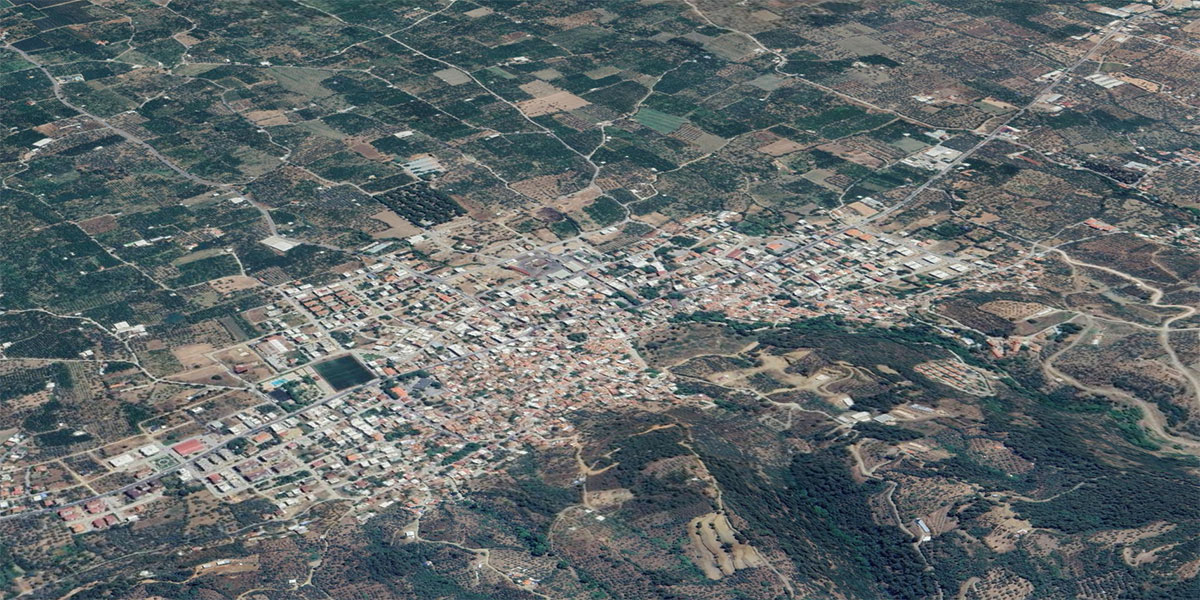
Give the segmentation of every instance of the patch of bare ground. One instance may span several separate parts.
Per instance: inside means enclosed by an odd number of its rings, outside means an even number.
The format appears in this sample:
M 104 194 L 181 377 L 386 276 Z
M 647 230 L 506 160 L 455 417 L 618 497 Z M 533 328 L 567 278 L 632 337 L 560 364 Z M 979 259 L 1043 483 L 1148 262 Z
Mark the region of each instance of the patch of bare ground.
M 989 570 L 980 578 L 976 578 L 962 589 L 958 597 L 961 600 L 1023 600 L 1032 596 L 1035 586 L 1027 580 L 1004 568 L 994 568 Z
M 208 284 L 216 291 L 222 293 L 229 293 L 253 288 L 262 285 L 260 281 L 252 277 L 236 275 L 212 280 Z
M 974 495 L 975 491 L 973 486 L 963 483 L 952 482 L 948 480 L 922 479 L 897 473 L 890 477 L 900 485 L 893 494 L 893 499 L 905 520 L 910 521 L 917 518 L 929 518 L 950 507 L 958 500 Z M 926 523 L 933 527 L 932 523 Z
M 1044 311 L 1051 309 L 1041 303 L 1031 302 L 1025 302 L 1005 300 L 995 300 L 980 305 L 978 309 L 1012 321 L 1024 320 Z
M 1122 549 L 1122 557 L 1125 562 L 1131 566 L 1137 567 L 1157 561 L 1159 553 L 1173 549 L 1179 543 L 1172 543 L 1135 553 L 1134 548 L 1126 547 Z
M 622 504 L 634 498 L 634 494 L 629 490 L 625 488 L 615 488 L 613 489 L 590 491 L 585 491 L 585 497 L 584 504 L 590 507 L 602 510 L 616 508 Z
M 226 368 L 235 372 L 245 381 L 257 381 L 273 375 L 274 370 L 265 363 L 259 355 L 250 350 L 247 345 L 239 345 L 213 355 L 215 359 L 221 362 Z
M 930 529 L 932 535 L 939 535 L 952 530 L 958 526 L 958 521 L 949 515 L 952 505 L 948 504 L 925 515 L 923 520 Z
M 94 451 L 99 458 L 105 459 L 123 454 L 147 443 L 149 439 L 144 436 L 136 436 L 127 438 L 99 448 Z
M 1160 536 L 1176 528 L 1175 524 L 1164 522 L 1156 522 L 1140 528 L 1109 530 L 1090 535 L 1088 540 L 1105 546 L 1128 545 L 1143 539 Z
M 245 114 L 245 117 L 260 127 L 266 127 L 282 125 L 286 125 L 289 121 L 284 110 L 260 110 L 250 111 Z
M 114 230 L 118 227 L 118 223 L 116 219 L 113 215 L 101 215 L 77 223 L 78 227 L 90 235 L 96 235 L 104 233 Z
M 724 514 L 710 513 L 691 520 L 688 525 L 688 533 L 690 544 L 688 550 L 689 557 L 696 563 L 710 580 L 718 580 L 725 576 L 733 575 L 737 570 L 765 566 L 766 562 L 755 548 L 738 540 Z
M 744 352 L 751 346 L 751 342 L 729 335 L 723 327 L 714 325 L 673 325 L 643 334 L 639 342 L 638 352 L 650 366 L 669 368 L 681 364 L 694 357 L 709 355 L 719 355 L 734 356 Z
M 171 349 L 172 354 L 180 364 L 184 366 L 186 369 L 191 370 L 212 366 L 213 361 L 205 355 L 216 349 L 210 344 L 203 343 L 201 344 L 189 344 Z
M 387 238 L 406 238 L 419 234 L 421 230 L 399 215 L 390 210 L 384 210 L 372 215 L 370 217 L 387 225 L 387 229 L 372 233 L 372 237 L 376 239 Z
M 209 365 L 194 369 L 169 375 L 169 379 L 176 381 L 197 384 L 206 384 L 232 387 L 241 385 L 241 382 L 231 376 L 223 365 L 211 363 Z
M 984 465 L 1000 470 L 1008 474 L 1018 474 L 1028 472 L 1034 468 L 1034 464 L 1030 461 L 1021 457 L 1001 441 L 984 438 L 971 438 L 968 442 L 968 452 L 972 458 Z
M 535 117 L 582 108 L 589 105 L 589 102 L 566 91 L 559 90 L 543 96 L 523 101 L 517 104 L 519 110 L 530 117 Z
M 188 517 L 187 524 L 184 530 L 185 533 L 192 533 L 198 531 L 202 528 L 217 525 L 221 520 L 223 508 L 217 497 L 207 493 L 194 493 L 185 497 Z
M 983 539 L 984 543 L 992 550 L 998 553 L 1005 553 L 1016 549 L 1017 541 L 1032 529 L 1032 523 L 1018 518 L 1010 506 L 1006 505 L 1000 505 L 993 508 L 982 516 L 981 520 L 991 525 L 992 529 Z M 1040 551 L 1049 552 L 1058 546 L 1053 537 L 1046 535 L 1035 535 L 1033 546 Z

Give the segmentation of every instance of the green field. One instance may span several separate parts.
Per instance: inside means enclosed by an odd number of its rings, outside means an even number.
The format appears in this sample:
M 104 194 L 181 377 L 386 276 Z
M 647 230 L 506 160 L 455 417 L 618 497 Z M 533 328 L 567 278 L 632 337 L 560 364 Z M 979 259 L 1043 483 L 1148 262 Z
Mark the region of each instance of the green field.
M 665 135 L 673 132 L 678 129 L 686 122 L 685 118 L 673 115 L 653 109 L 645 108 L 641 108 L 633 118 L 639 123 L 654 130 L 659 133 Z
M 370 381 L 373 377 L 370 371 L 352 356 L 347 355 L 339 358 L 315 364 L 313 367 L 322 378 L 326 380 L 333 389 L 338 391 Z

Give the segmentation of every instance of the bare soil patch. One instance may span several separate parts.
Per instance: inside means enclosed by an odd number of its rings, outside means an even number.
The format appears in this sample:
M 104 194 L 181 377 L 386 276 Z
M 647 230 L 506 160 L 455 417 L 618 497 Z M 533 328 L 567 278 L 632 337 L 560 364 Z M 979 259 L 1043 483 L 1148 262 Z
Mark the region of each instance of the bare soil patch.
M 717 512 L 692 519 L 688 524 L 689 546 L 689 555 L 705 574 L 708 579 L 717 580 L 734 573 L 738 570 L 763 566 L 766 564 L 755 548 L 738 541 L 726 516 Z
M 529 117 L 536 117 L 554 113 L 578 109 L 590 105 L 588 101 L 566 91 L 559 91 L 549 95 L 522 101 L 517 104 L 518 108 Z
M 390 210 L 384 210 L 371 216 L 371 218 L 382 222 L 388 226 L 387 229 L 373 233 L 372 237 L 377 239 L 386 238 L 406 238 L 419 234 L 421 230 L 399 215 Z
M 252 277 L 237 275 L 210 280 L 209 285 L 215 290 L 222 293 L 227 293 L 255 288 L 261 285 L 261 282 Z

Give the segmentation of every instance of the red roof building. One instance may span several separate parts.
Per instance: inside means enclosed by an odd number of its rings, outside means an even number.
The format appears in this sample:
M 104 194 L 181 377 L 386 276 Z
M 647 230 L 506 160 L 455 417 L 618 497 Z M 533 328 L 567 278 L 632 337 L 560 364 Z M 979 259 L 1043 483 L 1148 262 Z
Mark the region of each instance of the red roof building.
M 182 456 L 187 456 L 206 449 L 205 443 L 198 439 L 191 439 L 175 445 L 172 448 L 175 452 Z

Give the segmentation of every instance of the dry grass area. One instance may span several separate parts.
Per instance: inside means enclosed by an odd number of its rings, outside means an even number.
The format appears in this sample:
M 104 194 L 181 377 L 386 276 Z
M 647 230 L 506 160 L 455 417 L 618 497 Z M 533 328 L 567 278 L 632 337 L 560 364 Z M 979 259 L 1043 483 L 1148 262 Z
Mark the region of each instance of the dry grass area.
M 712 374 L 705 378 L 715 384 L 733 387 L 747 387 L 747 380 L 757 374 L 769 374 L 772 378 L 789 384 L 793 387 L 800 387 L 807 383 L 808 378 L 801 376 L 783 373 L 789 364 L 785 357 L 774 355 L 764 355 L 760 357 L 762 365 L 756 367 L 727 371 L 721 371 Z M 809 350 L 799 350 L 798 352 L 807 354 Z
M 1016 541 L 1026 532 L 1032 530 L 1032 523 L 1017 518 L 1015 512 L 1007 505 L 995 507 L 981 518 L 993 525 L 993 530 L 984 537 L 983 542 L 992 550 L 999 553 L 1005 553 L 1016 549 Z
M 52 493 L 77 485 L 79 482 L 69 469 L 59 461 L 34 466 L 30 475 L 30 481 L 42 489 Z
M 1051 308 L 1042 304 L 1034 302 L 1023 302 L 1003 300 L 996 300 L 979 305 L 979 309 L 983 311 L 1012 321 L 1016 321 L 1026 319 Z
M 818 149 L 835 155 L 845 160 L 873 169 L 881 168 L 886 162 L 864 151 L 845 144 L 837 143 L 830 143 L 818 146 Z
M 216 350 L 211 344 L 203 343 L 197 344 L 190 344 L 177 347 L 171 349 L 171 353 L 179 363 L 189 370 L 202 368 L 211 366 L 215 362 L 208 358 L 205 354 Z
M 1089 537 L 1090 541 L 1106 546 L 1131 544 L 1140 540 L 1155 537 L 1166 533 L 1176 528 L 1176 525 L 1164 521 L 1150 524 L 1140 528 L 1108 530 L 1097 533 Z
M 145 436 L 135 436 L 118 441 L 96 449 L 93 451 L 98 458 L 102 459 L 106 459 L 120 455 L 131 451 L 150 442 L 149 438 Z
M 471 81 L 470 76 L 460 70 L 453 68 L 447 68 L 433 73 L 434 76 L 448 84 L 454 86 L 465 84 Z
M 567 187 L 572 178 L 568 174 L 537 176 L 515 182 L 510 185 L 511 189 L 532 199 L 544 202 L 552 202 L 560 197 L 565 187 Z
M 1031 582 L 1018 576 L 1003 568 L 995 568 L 987 571 L 981 579 L 977 579 L 959 597 L 974 600 L 1023 600 L 1030 597 L 1035 588 Z
M 257 555 L 252 555 L 251 557 L 233 560 L 226 564 L 218 564 L 202 571 L 203 574 L 224 575 L 239 573 L 257 572 L 259 568 Z
M 633 492 L 625 488 L 615 488 L 606 490 L 592 491 L 587 491 L 584 500 L 584 504 L 589 507 L 597 509 L 603 509 L 614 508 L 634 498 Z
M 752 343 L 726 334 L 722 327 L 713 325 L 672 325 L 643 334 L 639 342 L 638 352 L 649 365 L 667 368 L 679 365 L 694 357 L 712 355 L 733 355 L 741 353 L 750 348 Z
M 171 380 L 195 384 L 206 384 L 226 386 L 236 386 L 241 383 L 230 375 L 224 365 L 214 363 L 208 366 L 172 374 L 169 376 Z
M 419 234 L 421 230 L 399 215 L 390 210 L 384 210 L 371 216 L 372 219 L 382 222 L 389 227 L 384 230 L 372 233 L 372 237 L 376 239 L 387 238 L 406 238 Z
M 1184 579 L 1194 579 L 1200 572 L 1200 557 L 1184 564 L 1180 568 L 1175 571 L 1177 577 Z
M 246 118 L 260 127 L 265 127 L 281 125 L 286 125 L 288 121 L 285 111 L 276 109 L 277 110 L 261 110 L 251 111 L 245 114 Z
M 379 151 L 373 146 L 365 141 L 360 141 L 349 145 L 351 150 L 370 160 L 384 162 L 389 159 L 387 155 Z
M 973 438 L 968 441 L 968 454 L 979 463 L 1002 471 L 1008 474 L 1013 475 L 1028 472 L 1034 468 L 1034 463 L 1018 455 L 1001 441 L 982 438 Z
M 79 222 L 78 225 L 81 229 L 90 235 L 96 235 L 109 232 L 116 229 L 118 225 L 116 218 L 111 215 L 103 215 Z
M 563 213 L 572 214 L 577 213 L 587 215 L 581 210 L 586 206 L 590 205 L 603 194 L 603 190 L 598 186 L 592 185 L 570 194 L 562 196 L 556 199 L 550 206 L 555 209 Z
M 783 156 L 803 149 L 803 145 L 788 139 L 780 139 L 757 148 L 757 151 L 775 157 Z
M 236 275 L 210 280 L 209 285 L 216 291 L 222 293 L 229 293 L 254 288 L 263 285 L 256 278 L 246 276 Z
M 954 525 L 948 522 L 945 510 L 960 500 L 971 497 L 975 492 L 974 486 L 945 479 L 924 479 L 896 472 L 893 476 L 899 485 L 893 494 L 893 499 L 901 514 L 907 522 L 920 518 L 924 519 L 929 527 L 939 533 L 949 529 Z
M 760 567 L 767 564 L 756 549 L 737 540 L 726 516 L 718 513 L 711 513 L 694 519 L 689 522 L 688 531 L 690 542 L 689 555 L 705 574 L 708 579 L 717 580 L 725 576 L 733 575 L 737 570 Z
M 223 508 L 220 501 L 216 496 L 206 493 L 193 493 L 185 497 L 188 518 L 184 533 L 191 533 L 205 527 L 216 525 L 220 522 Z
M 711 365 L 708 373 L 700 371 L 691 375 L 701 377 L 710 383 L 736 389 L 753 389 L 765 395 L 800 392 L 810 392 L 819 396 L 838 408 L 845 408 L 837 399 L 842 395 L 833 388 L 854 378 L 858 372 L 855 368 L 839 365 L 823 366 L 806 375 L 792 368 L 812 354 L 812 349 L 798 349 L 781 355 L 763 354 L 753 357 L 759 362 L 756 366 L 740 368 L 730 364 L 732 368 L 722 369 L 720 364 Z M 753 350 L 752 344 L 736 353 L 728 354 L 710 354 L 709 357 L 724 357 L 745 356 Z M 703 355 L 695 360 L 705 360 Z
M 1156 562 L 1159 552 L 1168 551 L 1178 546 L 1178 543 L 1172 543 L 1135 553 L 1134 549 L 1128 547 L 1122 548 L 1122 557 L 1125 562 L 1131 566 L 1138 567 Z
M 955 359 L 946 359 L 921 363 L 915 366 L 914 370 L 927 378 L 963 392 L 978 396 L 987 396 L 993 393 L 986 376 L 981 371 Z
M 930 529 L 932 535 L 939 535 L 952 530 L 958 526 L 958 520 L 949 515 L 949 511 L 953 508 L 953 505 L 947 504 L 925 515 L 923 520 Z
M 557 16 L 545 17 L 540 20 L 545 23 L 566 29 L 578 27 L 591 24 L 597 21 L 601 14 L 599 11 L 591 10 L 587 10 L 560 17 Z
M 259 381 L 274 374 L 274 370 L 263 361 L 258 354 L 252 351 L 245 345 L 240 345 L 214 355 L 214 357 L 222 363 L 230 370 L 241 368 L 246 371 L 238 375 L 243 379 L 249 381 Z

